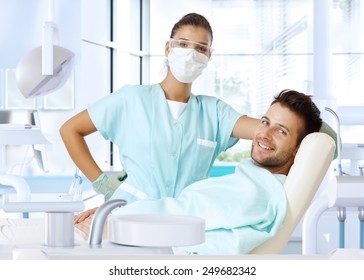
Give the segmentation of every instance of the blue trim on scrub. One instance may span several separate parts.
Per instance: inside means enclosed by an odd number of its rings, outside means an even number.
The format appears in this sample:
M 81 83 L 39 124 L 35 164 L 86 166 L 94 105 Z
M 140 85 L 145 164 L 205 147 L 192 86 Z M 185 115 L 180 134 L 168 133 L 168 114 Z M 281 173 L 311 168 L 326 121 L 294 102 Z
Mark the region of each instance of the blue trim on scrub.
M 212 166 L 210 173 L 210 177 L 217 177 L 226 175 L 231 174 L 233 174 L 235 170 L 236 166 Z

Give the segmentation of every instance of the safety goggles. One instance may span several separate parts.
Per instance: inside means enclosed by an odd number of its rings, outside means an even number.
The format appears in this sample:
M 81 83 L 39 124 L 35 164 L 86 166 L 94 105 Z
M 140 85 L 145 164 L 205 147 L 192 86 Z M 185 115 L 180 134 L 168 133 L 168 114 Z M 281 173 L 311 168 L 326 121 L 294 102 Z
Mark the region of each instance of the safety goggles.
M 187 40 L 179 39 L 171 39 L 169 40 L 171 48 L 184 48 L 193 49 L 200 53 L 205 55 L 209 57 L 213 51 L 214 50 L 210 47 L 206 45 L 199 43 Z

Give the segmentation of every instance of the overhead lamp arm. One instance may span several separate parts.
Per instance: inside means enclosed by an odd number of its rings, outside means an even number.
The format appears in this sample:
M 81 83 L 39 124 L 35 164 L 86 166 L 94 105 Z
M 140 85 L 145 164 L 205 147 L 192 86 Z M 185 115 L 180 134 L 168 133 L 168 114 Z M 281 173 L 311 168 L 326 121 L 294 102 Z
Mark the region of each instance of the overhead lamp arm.
M 54 14 L 54 0 L 48 0 L 48 9 L 47 20 L 44 24 L 42 32 L 42 75 L 53 75 L 54 68 L 53 64 L 53 47 L 54 43 L 58 43 L 58 29 L 57 25 L 53 22 Z
M 53 61 L 53 46 L 54 31 L 57 31 L 57 27 L 55 23 L 53 22 L 48 22 L 48 21 L 44 23 L 42 37 L 42 75 L 53 75 L 53 68 L 54 70 Z

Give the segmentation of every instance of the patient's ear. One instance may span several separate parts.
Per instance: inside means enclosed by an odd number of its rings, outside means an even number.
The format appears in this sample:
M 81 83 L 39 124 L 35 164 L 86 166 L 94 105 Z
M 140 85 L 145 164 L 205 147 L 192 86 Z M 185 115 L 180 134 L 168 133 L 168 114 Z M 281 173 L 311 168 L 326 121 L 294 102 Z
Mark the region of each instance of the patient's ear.
M 293 153 L 294 158 L 295 157 L 300 147 L 300 143 L 295 149 Z

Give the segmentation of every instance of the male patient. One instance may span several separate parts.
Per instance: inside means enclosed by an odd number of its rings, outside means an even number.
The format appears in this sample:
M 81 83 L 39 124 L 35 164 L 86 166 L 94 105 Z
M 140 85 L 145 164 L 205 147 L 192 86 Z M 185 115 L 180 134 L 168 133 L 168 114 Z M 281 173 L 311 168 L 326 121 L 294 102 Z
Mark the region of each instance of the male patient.
M 203 244 L 182 248 L 188 252 L 195 252 L 199 254 L 241 254 L 246 253 L 273 236 L 281 226 L 286 213 L 286 198 L 283 184 L 303 138 L 310 133 L 319 131 L 322 125 L 320 112 L 309 96 L 292 90 L 284 90 L 273 101 L 267 112 L 261 119 L 261 124 L 257 127 L 252 144 L 251 158 L 241 161 L 237 167 L 234 174 L 202 180 L 187 187 L 178 198 L 164 198 L 156 200 L 140 200 L 114 210 L 113 214 L 159 213 L 196 216 L 205 219 L 206 225 L 206 240 Z M 36 226 L 41 234 L 43 229 L 41 221 L 36 225 L 32 221 L 13 221 L 2 219 L 0 223 L 0 243 L 23 244 L 30 239 L 28 233 L 31 228 L 36 233 Z M 88 235 L 92 217 L 85 219 L 81 215 L 75 217 L 76 228 Z M 76 229 L 76 237 L 80 233 Z
M 206 242 L 196 246 L 184 247 L 185 251 L 203 254 L 241 254 L 246 253 L 274 235 L 282 224 L 286 211 L 286 199 L 283 184 L 302 140 L 307 134 L 319 131 L 322 124 L 320 112 L 309 96 L 291 90 L 287 90 L 282 92 L 275 98 L 267 112 L 261 119 L 261 123 L 256 129 L 252 145 L 251 158 L 241 161 L 233 174 L 199 181 L 187 187 L 178 198 L 164 198 L 156 200 L 140 200 L 115 210 L 112 214 L 161 213 L 198 216 L 206 220 Z M 77 228 L 88 234 L 92 216 L 83 221 L 82 214 L 75 219 Z

